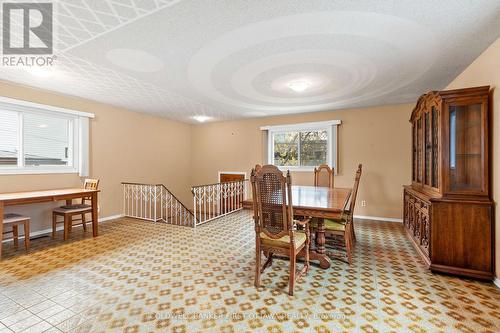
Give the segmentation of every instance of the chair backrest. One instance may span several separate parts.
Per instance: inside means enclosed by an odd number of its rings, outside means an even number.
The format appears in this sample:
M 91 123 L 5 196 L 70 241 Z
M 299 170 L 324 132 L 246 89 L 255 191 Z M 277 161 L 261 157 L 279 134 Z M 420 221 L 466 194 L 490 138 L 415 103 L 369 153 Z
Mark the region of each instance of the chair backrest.
M 84 189 L 95 190 L 97 190 L 98 189 L 99 179 L 85 179 L 84 184 Z
M 289 234 L 290 238 L 293 243 L 293 218 L 292 205 L 287 203 L 287 199 L 291 204 L 291 178 L 288 170 L 286 178 L 283 174 L 276 166 L 270 165 L 265 165 L 258 171 L 252 170 L 251 178 L 253 197 L 255 227 L 258 238 L 261 231 L 271 238 L 279 238 Z
M 85 189 L 93 190 L 97 190 L 98 189 L 99 179 L 85 179 L 83 187 Z M 83 198 L 82 199 L 82 204 L 85 204 L 86 201 L 91 201 L 91 197 L 85 197 Z
M 349 212 L 351 215 L 354 214 L 354 211 L 356 200 L 359 184 L 362 172 L 362 164 L 359 164 L 358 167 L 357 172 L 356 170 L 355 180 L 351 196 L 350 204 L 349 208 Z
M 334 169 L 325 164 L 323 164 L 318 167 L 315 167 L 314 172 L 314 186 L 323 187 L 328 187 L 333 188 L 334 186 Z

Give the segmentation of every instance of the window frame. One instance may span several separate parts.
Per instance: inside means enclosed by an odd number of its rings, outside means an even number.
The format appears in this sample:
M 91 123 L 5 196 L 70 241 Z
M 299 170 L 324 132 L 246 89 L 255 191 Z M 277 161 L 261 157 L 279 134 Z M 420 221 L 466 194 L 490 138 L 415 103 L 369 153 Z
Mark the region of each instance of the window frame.
M 331 121 L 314 122 L 294 124 L 261 127 L 261 130 L 268 130 L 267 155 L 267 163 L 274 165 L 274 136 L 277 134 L 281 134 L 289 132 L 322 131 L 326 131 L 328 136 L 327 141 L 327 158 L 326 163 L 334 169 L 336 175 L 338 171 L 338 133 L 337 126 L 341 124 L 341 120 L 329 120 Z M 280 170 L 284 171 L 288 170 L 293 171 L 303 171 L 308 172 L 313 171 L 316 166 L 304 166 L 300 165 L 298 166 L 277 166 Z M 300 163 L 300 139 L 298 149 L 299 161 Z
M 94 114 L 46 105 L 23 101 L 0 96 L 0 112 L 4 111 L 17 113 L 18 117 L 18 137 L 17 166 L 0 166 L 0 175 L 31 174 L 45 174 L 78 173 L 85 175 L 88 171 L 88 119 L 94 117 Z M 47 116 L 67 120 L 69 125 L 68 132 L 69 143 L 68 152 L 68 165 L 59 165 L 25 166 L 24 146 L 25 140 L 24 132 L 25 128 L 24 123 L 24 118 L 26 114 L 33 114 Z

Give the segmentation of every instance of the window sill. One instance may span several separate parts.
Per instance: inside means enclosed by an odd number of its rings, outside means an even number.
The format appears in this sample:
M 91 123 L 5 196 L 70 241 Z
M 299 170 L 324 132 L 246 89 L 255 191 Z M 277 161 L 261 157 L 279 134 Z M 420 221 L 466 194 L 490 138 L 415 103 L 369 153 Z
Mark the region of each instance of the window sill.
M 278 169 L 282 171 L 287 171 L 289 170 L 291 172 L 312 172 L 314 171 L 314 167 L 294 167 L 278 166 Z
M 50 169 L 44 168 L 46 169 L 4 169 L 0 168 L 0 176 L 3 175 L 18 175 L 39 174 L 66 174 L 77 173 L 78 175 L 78 170 L 72 168 Z
M 314 168 L 316 167 L 288 167 L 278 166 L 278 169 L 281 171 L 285 172 L 289 170 L 291 172 L 314 172 Z M 338 174 L 335 168 L 335 170 L 334 175 L 338 175 Z

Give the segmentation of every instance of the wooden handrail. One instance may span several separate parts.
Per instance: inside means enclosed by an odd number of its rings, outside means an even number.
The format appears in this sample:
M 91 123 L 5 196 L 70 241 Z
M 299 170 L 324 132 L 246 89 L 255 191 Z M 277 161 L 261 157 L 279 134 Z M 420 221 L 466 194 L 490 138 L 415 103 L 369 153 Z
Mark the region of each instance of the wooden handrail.
M 196 188 L 204 187 L 207 186 L 211 186 L 221 184 L 233 183 L 244 182 L 249 181 L 249 179 L 242 179 L 244 180 L 239 180 L 224 182 L 211 183 L 211 184 L 196 185 L 191 187 L 192 190 Z

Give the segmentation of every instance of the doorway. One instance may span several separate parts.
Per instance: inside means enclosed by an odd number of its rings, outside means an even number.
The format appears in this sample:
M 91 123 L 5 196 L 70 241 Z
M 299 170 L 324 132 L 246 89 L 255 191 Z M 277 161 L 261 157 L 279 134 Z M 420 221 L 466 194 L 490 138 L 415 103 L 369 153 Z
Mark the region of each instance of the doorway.
M 222 172 L 220 171 L 218 175 L 219 181 L 221 183 L 235 181 L 241 181 L 245 180 L 246 176 L 246 173 L 244 172 Z

